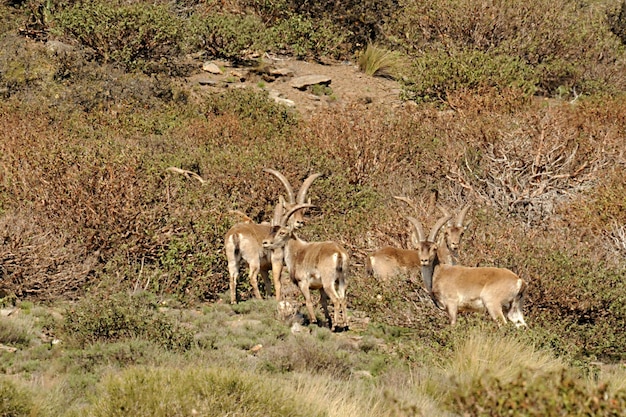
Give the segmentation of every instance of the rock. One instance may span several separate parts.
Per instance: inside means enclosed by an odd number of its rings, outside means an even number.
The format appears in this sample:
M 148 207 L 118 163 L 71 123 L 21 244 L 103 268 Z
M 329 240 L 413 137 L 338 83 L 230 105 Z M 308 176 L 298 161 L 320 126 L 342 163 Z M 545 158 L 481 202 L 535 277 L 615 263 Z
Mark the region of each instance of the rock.
M 294 71 L 292 69 L 288 68 L 272 68 L 269 70 L 269 74 L 275 76 L 292 76 L 294 75 Z
M 198 79 L 198 84 L 203 85 L 205 85 L 214 86 L 218 84 L 218 82 L 209 78 L 200 78 L 202 79 Z
M 290 86 L 297 89 L 302 90 L 309 86 L 318 84 L 329 85 L 332 80 L 330 77 L 323 75 L 306 75 L 308 76 L 303 76 L 292 79 L 290 83 Z
M 270 99 L 272 99 L 276 102 L 280 104 L 282 104 L 288 107 L 295 107 L 295 102 L 291 100 L 281 97 L 281 93 L 275 90 L 270 90 L 268 95 Z M 281 305 L 279 302 L 279 310 L 286 307 L 281 307 Z M 280 302 L 283 303 L 287 303 L 288 305 L 288 302 Z
M 295 107 L 295 105 L 296 105 L 294 101 L 287 99 L 278 97 L 274 99 L 276 103 L 284 105 L 288 107 Z
M 53 40 L 48 40 L 45 45 L 47 50 L 55 54 L 66 54 L 74 50 L 74 46 L 59 41 Z
M 221 74 L 223 73 L 221 69 L 215 64 L 211 62 L 205 62 L 202 67 L 203 71 L 205 71 L 214 74 Z
M 294 322 L 292 325 L 290 330 L 292 334 L 307 333 L 311 333 L 311 330 L 305 327 L 298 322 Z

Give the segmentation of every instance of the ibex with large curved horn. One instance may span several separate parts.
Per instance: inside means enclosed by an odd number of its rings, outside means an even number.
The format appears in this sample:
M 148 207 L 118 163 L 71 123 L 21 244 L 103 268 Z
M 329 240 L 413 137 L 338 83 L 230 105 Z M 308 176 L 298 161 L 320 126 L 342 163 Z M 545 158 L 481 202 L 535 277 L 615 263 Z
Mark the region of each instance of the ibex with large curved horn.
M 309 204 L 298 204 L 284 214 L 279 225 L 274 226 L 272 233 L 263 240 L 263 248 L 270 250 L 284 249 L 284 258 L 291 280 L 298 286 L 304 297 L 310 320 L 313 324 L 317 322 L 311 298 L 310 290 L 320 290 L 321 302 L 328 325 L 336 330 L 347 329 L 348 322 L 347 317 L 346 290 L 349 267 L 349 253 L 337 243 L 332 241 L 318 242 L 306 242 L 295 235 L 295 226 L 287 221 L 298 211 L 313 206 Z M 334 318 L 332 322 L 328 310 L 328 301 L 329 297 L 334 306 Z
M 428 255 L 421 258 L 422 275 L 426 289 L 430 294 L 437 307 L 446 311 L 452 326 L 456 323 L 456 317 L 459 310 L 482 311 L 486 309 L 494 321 L 500 326 L 501 321 L 506 324 L 507 318 L 518 326 L 526 326 L 522 312 L 523 299 L 527 286 L 527 282 L 508 269 L 492 267 L 468 267 L 441 263 L 438 257 L 438 248 L 434 245 Z M 416 229 L 421 229 L 418 219 L 410 220 L 416 224 Z M 422 233 L 419 240 L 425 240 Z
M 371 253 L 366 259 L 366 269 L 368 273 L 382 280 L 387 280 L 399 275 L 405 275 L 409 276 L 416 275 L 420 272 L 422 265 L 421 261 L 422 257 L 427 256 L 431 252 L 431 248 L 437 248 L 436 243 L 437 235 L 442 226 L 448 221 L 451 216 L 449 216 L 444 219 L 440 219 L 431 231 L 427 239 L 421 238 L 424 234 L 421 224 L 413 222 L 411 217 L 407 217 L 415 230 L 411 235 L 411 241 L 416 250 L 398 248 L 390 246 L 384 247 Z M 394 196 L 395 199 L 406 203 L 417 212 L 417 207 L 413 201 L 406 197 L 402 197 Z
M 268 251 L 263 248 L 263 240 L 272 230 L 272 224 L 258 224 L 248 221 L 236 224 L 225 234 L 225 249 L 228 265 L 230 280 L 230 293 L 231 303 L 236 304 L 236 289 L 239 272 L 243 262 L 248 263 L 250 280 L 255 298 L 262 298 L 258 288 L 257 278 L 260 272 L 268 295 L 270 290 L 269 272 L 271 269 L 274 283 L 275 296 L 277 300 L 281 299 L 281 277 L 283 265 L 283 255 L 282 250 Z M 269 169 L 263 170 L 277 176 L 285 186 L 289 202 L 288 204 L 282 197 L 275 206 L 272 223 L 278 224 L 284 212 L 299 201 L 304 202 L 310 185 L 322 174 L 318 173 L 310 175 L 304 182 L 298 193 L 297 200 L 294 196 L 293 189 L 287 179 L 277 171 Z M 298 217 L 294 219 L 294 223 L 298 228 L 305 223 L 301 212 Z
M 467 202 L 456 215 L 451 217 L 442 230 L 441 240 L 438 243 L 438 256 L 441 263 L 454 265 L 458 263 L 458 254 L 462 237 L 470 222 L 464 223 L 466 215 L 472 205 Z M 450 215 L 448 209 L 439 204 L 437 206 L 444 216 Z

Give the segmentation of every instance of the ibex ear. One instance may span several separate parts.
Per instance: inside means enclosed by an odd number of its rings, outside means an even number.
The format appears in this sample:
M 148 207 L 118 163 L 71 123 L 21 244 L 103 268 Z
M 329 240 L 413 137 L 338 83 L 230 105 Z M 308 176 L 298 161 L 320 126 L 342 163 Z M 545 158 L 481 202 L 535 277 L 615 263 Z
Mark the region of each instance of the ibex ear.
M 411 231 L 410 236 L 410 241 L 414 248 L 418 248 L 420 244 L 419 238 L 418 237 L 414 231 Z

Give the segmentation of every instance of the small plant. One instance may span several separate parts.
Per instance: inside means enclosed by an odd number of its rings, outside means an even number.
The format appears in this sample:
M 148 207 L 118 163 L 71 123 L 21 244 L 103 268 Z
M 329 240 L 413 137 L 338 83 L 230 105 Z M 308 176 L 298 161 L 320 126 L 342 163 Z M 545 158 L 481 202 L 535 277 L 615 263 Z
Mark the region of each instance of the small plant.
M 365 50 L 359 55 L 358 66 L 361 71 L 370 76 L 377 76 L 393 78 L 398 71 L 400 66 L 400 57 L 398 53 L 394 52 L 373 44 L 369 44 Z
M 332 89 L 330 86 L 323 84 L 315 84 L 311 86 L 311 93 L 317 96 L 328 96 L 332 95 Z

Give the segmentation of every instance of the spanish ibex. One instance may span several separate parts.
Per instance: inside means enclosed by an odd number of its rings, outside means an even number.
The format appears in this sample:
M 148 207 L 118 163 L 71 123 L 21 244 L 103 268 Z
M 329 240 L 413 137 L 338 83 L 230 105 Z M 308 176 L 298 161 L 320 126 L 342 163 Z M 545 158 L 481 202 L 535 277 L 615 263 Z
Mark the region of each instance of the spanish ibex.
M 260 273 L 264 282 L 265 288 L 268 295 L 270 290 L 269 272 L 271 269 L 274 283 L 275 295 L 277 300 L 281 300 L 281 283 L 280 279 L 283 266 L 283 255 L 282 250 L 268 251 L 263 248 L 263 239 L 272 231 L 272 225 L 264 223 L 258 224 L 252 222 L 248 220 L 234 225 L 225 235 L 225 249 L 228 265 L 230 280 L 230 293 L 231 303 L 236 304 L 236 290 L 237 282 L 243 261 L 248 264 L 250 281 L 253 289 L 254 296 L 260 299 L 261 295 L 258 288 L 257 276 Z M 287 202 L 281 197 L 275 207 L 272 223 L 277 225 L 285 211 L 299 203 L 305 201 L 307 192 L 314 180 L 322 174 L 316 173 L 311 175 L 303 182 L 296 199 L 292 188 L 288 180 L 277 171 L 270 169 L 263 170 L 278 177 L 285 187 L 289 201 Z M 301 212 L 293 220 L 294 226 L 300 227 L 305 223 Z
M 506 318 L 512 321 L 517 327 L 526 326 L 522 312 L 523 297 L 527 288 L 527 282 L 508 269 L 492 267 L 469 267 L 457 265 L 451 265 L 439 262 L 437 245 L 432 245 L 430 252 L 421 254 L 422 274 L 425 286 L 437 307 L 446 311 L 451 325 L 456 324 L 456 318 L 458 310 L 481 311 L 486 309 L 494 321 L 500 326 L 502 321 L 506 325 Z M 416 224 L 416 229 L 421 230 L 418 219 L 410 220 Z M 420 241 L 426 241 L 422 232 L 419 236 Z M 448 214 L 441 219 L 450 219 Z M 446 244 L 444 239 L 440 244 Z M 507 312 L 505 317 L 503 310 Z M 438 227 L 439 223 L 432 230 Z
M 442 230 L 443 232 L 438 243 L 438 256 L 441 263 L 456 265 L 458 262 L 460 243 L 463 235 L 470 222 L 464 223 L 464 221 L 471 204 L 467 202 L 455 216 L 451 216 L 449 221 L 445 225 Z M 436 205 L 445 217 L 450 214 L 447 208 L 441 205 Z
M 440 219 L 432 230 L 427 239 L 421 238 L 424 234 L 420 223 L 415 221 L 414 217 L 407 217 L 414 229 L 414 233 L 410 234 L 413 245 L 418 248 L 416 250 L 399 248 L 388 246 L 375 251 L 368 255 L 366 259 L 366 269 L 368 273 L 382 280 L 388 280 L 399 275 L 413 276 L 418 274 L 423 266 L 421 260 L 432 252 L 437 250 L 436 240 L 439 230 L 448 220 L 448 218 Z
M 399 275 L 413 276 L 418 274 L 422 268 L 421 258 L 429 253 L 432 247 L 438 247 L 435 243 L 439 231 L 451 216 L 449 216 L 445 219 L 441 219 L 432 230 L 427 239 L 417 238 L 424 234 L 420 223 L 412 221 L 413 217 L 407 217 L 415 231 L 411 235 L 411 241 L 413 245 L 417 250 L 398 248 L 390 246 L 383 247 L 369 254 L 366 259 L 366 271 L 377 278 L 383 280 L 388 280 Z M 410 198 L 404 197 L 394 196 L 395 199 L 405 202 L 417 213 L 417 205 Z
M 295 225 L 288 223 L 289 218 L 298 211 L 313 206 L 309 204 L 298 204 L 285 213 L 281 219 L 280 224 L 274 226 L 271 234 L 263 240 L 263 248 L 270 250 L 284 249 L 284 258 L 291 280 L 298 286 L 304 297 L 311 323 L 318 323 L 313 307 L 310 290 L 320 290 L 320 298 L 325 317 L 330 328 L 337 330 L 347 329 L 348 325 L 346 297 L 347 278 L 349 270 L 349 253 L 337 243 L 332 241 L 318 242 L 306 242 L 295 235 Z M 334 317 L 332 321 L 328 309 L 328 298 L 332 301 L 334 308 Z

